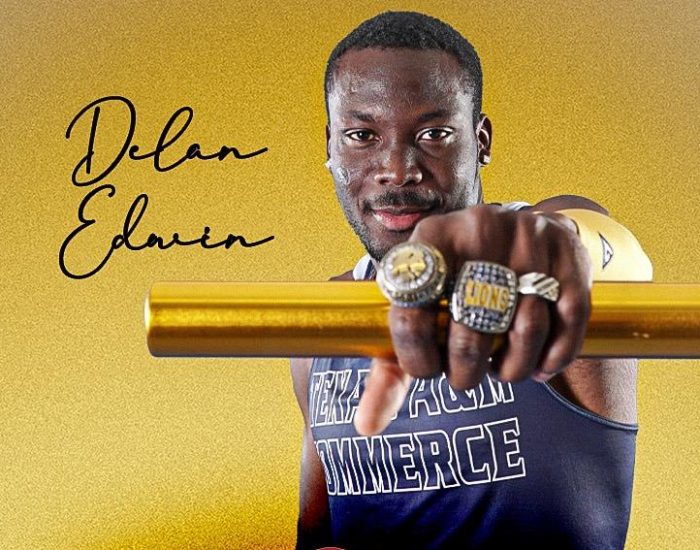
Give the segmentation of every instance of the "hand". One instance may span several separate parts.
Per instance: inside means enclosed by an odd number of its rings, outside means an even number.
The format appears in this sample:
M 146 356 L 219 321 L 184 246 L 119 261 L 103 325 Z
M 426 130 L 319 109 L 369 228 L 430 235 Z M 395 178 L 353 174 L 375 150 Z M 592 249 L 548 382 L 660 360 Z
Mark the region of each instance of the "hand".
M 374 359 L 355 418 L 355 427 L 361 434 L 369 435 L 381 432 L 402 405 L 413 378 L 434 377 L 444 371 L 452 388 L 462 390 L 475 387 L 489 371 L 503 381 L 516 382 L 528 377 L 544 382 L 567 367 L 580 353 L 590 312 L 591 267 L 588 253 L 579 240 L 574 222 L 557 213 L 537 214 L 526 211 L 513 212 L 490 204 L 475 207 L 423 219 L 416 226 L 409 240 L 431 244 L 441 251 L 446 260 L 448 280 L 454 279 L 465 261 L 472 260 L 490 261 L 509 267 L 519 275 L 535 271 L 557 278 L 560 285 L 559 299 L 554 303 L 533 295 L 519 295 L 515 314 L 509 330 L 504 336 L 504 344 L 491 358 L 494 335 L 477 332 L 451 320 L 444 349 L 438 346 L 437 307 L 407 308 L 392 305 L 388 316 L 396 359 Z

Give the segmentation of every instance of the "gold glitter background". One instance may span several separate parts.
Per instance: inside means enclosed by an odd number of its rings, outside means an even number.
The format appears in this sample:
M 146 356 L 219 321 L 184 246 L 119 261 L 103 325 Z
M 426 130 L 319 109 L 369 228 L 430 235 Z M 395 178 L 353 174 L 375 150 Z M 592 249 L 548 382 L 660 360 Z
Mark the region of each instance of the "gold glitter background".
M 148 356 L 144 341 L 143 297 L 156 280 L 322 280 L 351 266 L 362 250 L 345 224 L 325 169 L 322 81 L 326 57 L 336 42 L 359 22 L 385 9 L 418 9 L 445 19 L 471 39 L 483 59 L 486 109 L 494 124 L 494 161 L 484 174 L 488 200 L 534 200 L 561 193 L 582 194 L 600 202 L 636 233 L 654 262 L 657 281 L 700 282 L 698 238 L 700 101 L 700 5 L 695 0 L 658 2 L 322 2 L 23 2 L 5 0 L 1 19 L 0 114 L 2 317 L 0 383 L 0 538 L 2 548 L 292 548 L 295 525 L 301 425 L 285 360 L 156 360 Z M 195 247 L 133 252 L 118 250 L 99 274 L 83 281 L 70 280 L 58 271 L 58 247 L 77 223 L 77 206 L 90 188 L 72 187 L 69 174 L 86 150 L 89 121 L 83 120 L 70 141 L 64 135 L 69 122 L 88 102 L 115 93 L 133 100 L 139 117 L 133 142 L 151 150 L 170 114 L 185 104 L 195 109 L 194 121 L 175 148 L 181 153 L 193 141 L 210 153 L 226 143 L 246 151 L 268 146 L 270 152 L 246 161 L 189 162 L 171 172 L 157 173 L 149 161 L 123 161 L 105 181 L 116 185 L 116 196 L 95 201 L 88 213 L 98 221 L 68 250 L 67 261 L 76 270 L 94 266 L 121 227 L 127 208 L 139 193 L 148 193 L 151 202 L 135 236 L 154 232 L 194 238 L 209 224 L 213 238 L 236 232 L 253 240 L 274 234 L 272 243 L 254 249 L 206 250 Z M 699 362 L 646 361 L 641 367 L 637 471 L 628 549 L 691 548 L 700 537 Z M 95 155 L 105 160 L 124 137 L 123 110 L 103 110 Z

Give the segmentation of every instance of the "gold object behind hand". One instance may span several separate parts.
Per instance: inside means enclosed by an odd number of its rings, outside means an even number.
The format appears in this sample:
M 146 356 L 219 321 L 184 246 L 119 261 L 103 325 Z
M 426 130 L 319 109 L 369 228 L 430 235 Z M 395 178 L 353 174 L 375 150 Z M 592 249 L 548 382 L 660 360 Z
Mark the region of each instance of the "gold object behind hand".
M 374 282 L 334 282 L 326 283 L 155 283 L 146 302 L 146 323 L 148 347 L 154 356 L 294 357 L 315 356 L 393 356 L 387 317 L 389 304 Z M 685 358 L 700 357 L 700 284 L 618 283 L 595 283 L 592 292 L 593 307 L 582 355 L 589 357 L 648 357 Z M 442 300 L 439 323 L 445 327 L 449 319 L 446 300 Z

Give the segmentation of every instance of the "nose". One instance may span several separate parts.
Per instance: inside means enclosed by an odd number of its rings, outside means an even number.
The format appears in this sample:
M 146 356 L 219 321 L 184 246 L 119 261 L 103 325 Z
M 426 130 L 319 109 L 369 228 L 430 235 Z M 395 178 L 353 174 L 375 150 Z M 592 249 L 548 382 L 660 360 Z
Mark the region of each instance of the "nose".
M 392 143 L 387 145 L 382 153 L 382 158 L 374 177 L 375 182 L 382 185 L 391 185 L 399 187 L 409 184 L 419 184 L 422 180 L 423 174 L 417 161 L 415 148 L 409 145 L 405 145 L 398 143 Z

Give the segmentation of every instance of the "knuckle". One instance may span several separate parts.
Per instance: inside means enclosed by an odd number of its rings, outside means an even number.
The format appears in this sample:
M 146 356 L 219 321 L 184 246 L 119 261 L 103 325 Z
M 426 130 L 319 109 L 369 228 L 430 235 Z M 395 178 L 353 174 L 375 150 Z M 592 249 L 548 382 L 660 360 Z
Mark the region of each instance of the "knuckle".
M 481 354 L 476 343 L 471 335 L 461 333 L 459 334 L 450 336 L 449 344 L 450 354 L 452 358 L 456 358 L 462 363 L 471 365 L 478 364 L 481 360 Z
M 544 327 L 534 319 L 527 317 L 525 318 L 518 318 L 509 331 L 509 340 L 513 341 L 517 344 L 524 344 L 540 338 L 544 330 Z
M 429 242 L 433 243 L 438 241 L 440 236 L 444 233 L 443 229 L 445 222 L 440 215 L 436 215 L 421 219 L 415 226 L 412 233 L 412 240 L 423 242 Z
M 406 314 L 401 308 L 391 309 L 390 316 L 390 324 L 393 347 L 402 370 L 413 377 L 420 378 L 430 377 L 439 373 L 441 368 L 440 360 L 436 359 L 435 328 L 434 324 L 421 318 Z
M 561 316 L 568 325 L 576 326 L 585 325 L 587 322 L 591 312 L 590 297 L 587 292 L 584 296 L 579 296 L 575 298 L 570 298 L 566 299 L 560 298 L 558 305 L 558 310 Z
M 551 219 L 563 229 L 569 233 L 572 237 L 578 235 L 578 229 L 576 223 L 572 219 L 565 215 L 557 212 L 553 212 L 548 214 Z
M 477 232 L 481 234 L 487 234 L 499 215 L 498 209 L 489 205 L 480 205 L 462 211 L 461 217 L 462 215 L 463 223 L 472 233 Z
M 539 217 L 529 212 L 518 212 L 515 223 L 517 233 L 528 235 L 533 235 L 542 231 L 547 225 L 545 220 L 540 220 Z
M 580 240 L 577 234 L 571 231 L 554 220 L 548 220 L 546 228 L 543 232 L 546 238 L 550 250 L 558 256 L 563 257 L 579 257 Z
M 556 223 L 560 225 L 567 219 L 564 215 L 558 212 L 548 212 L 538 215 L 541 217 L 547 219 Z
M 480 207 L 473 208 L 467 211 L 469 217 L 473 223 L 476 223 L 480 225 L 489 221 L 490 221 L 494 214 L 494 210 L 484 206 L 478 206 Z
M 572 250 L 576 251 L 581 243 L 577 233 L 568 226 L 563 224 L 553 213 L 549 213 L 542 217 L 546 224 L 544 231 L 552 242 L 564 250 Z
M 462 251 L 469 259 L 492 261 L 500 263 L 507 263 L 508 256 L 514 236 L 513 227 L 514 212 L 505 211 L 500 207 L 489 205 L 481 205 L 464 210 L 464 215 L 460 220 L 459 231 L 455 240 L 458 245 L 458 250 Z
M 408 317 L 401 315 L 393 315 L 391 321 L 391 330 L 394 342 L 403 347 L 410 347 L 419 346 L 426 343 L 428 339 L 428 335 L 424 325 L 412 322 Z

